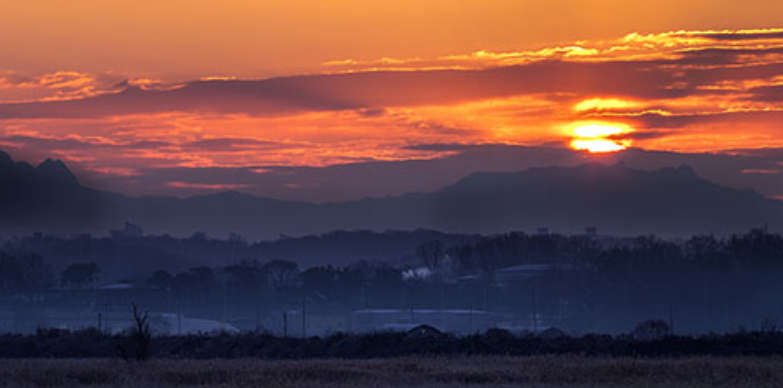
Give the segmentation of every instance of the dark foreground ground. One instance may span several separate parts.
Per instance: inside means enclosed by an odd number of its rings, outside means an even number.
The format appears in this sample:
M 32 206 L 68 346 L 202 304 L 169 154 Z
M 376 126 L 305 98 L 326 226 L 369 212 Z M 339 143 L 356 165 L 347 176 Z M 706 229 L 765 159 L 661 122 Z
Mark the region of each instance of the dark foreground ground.
M 592 387 L 640 387 L 651 388 L 732 387 L 741 388 L 780 387 L 783 381 L 783 359 L 777 357 L 763 358 L 740 357 L 732 358 L 636 359 L 629 358 L 550 357 L 419 357 L 370 360 L 338 360 L 266 361 L 246 359 L 228 360 L 157 360 L 144 363 L 137 363 L 114 360 L 0 360 L 0 387 L 88 387 L 97 388 L 120 387 L 136 388 L 191 387 L 258 387 L 281 388 L 327 387 L 375 387 L 379 388 L 408 387 L 460 388 L 465 387 L 535 387 L 539 388 Z
M 148 356 L 157 359 L 260 359 L 269 360 L 398 358 L 424 356 L 456 357 L 461 356 L 583 356 L 616 358 L 627 357 L 670 358 L 699 357 L 783 357 L 783 331 L 777 330 L 691 336 L 676 336 L 657 333 L 653 337 L 623 334 L 614 336 L 589 334 L 578 336 L 552 336 L 528 334 L 516 335 L 501 329 L 492 329 L 484 333 L 465 336 L 438 333 L 400 332 L 382 332 L 363 334 L 349 334 L 339 333 L 324 337 L 297 338 L 277 336 L 261 333 L 224 334 L 220 335 L 152 336 Z M 132 333 L 109 335 L 94 329 L 71 331 L 43 329 L 32 335 L 8 334 L 0 336 L 0 359 L 75 359 L 84 358 L 97 359 L 136 358 L 138 336 Z

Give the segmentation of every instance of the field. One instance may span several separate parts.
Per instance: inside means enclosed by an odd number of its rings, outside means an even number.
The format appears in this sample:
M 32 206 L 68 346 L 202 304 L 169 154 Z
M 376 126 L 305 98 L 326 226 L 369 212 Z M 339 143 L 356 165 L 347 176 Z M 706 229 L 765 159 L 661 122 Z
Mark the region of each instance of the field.
M 439 388 L 486 387 L 534 387 L 538 388 L 595 387 L 693 388 L 698 387 L 729 387 L 744 388 L 779 387 L 783 378 L 783 358 L 726 358 L 644 359 L 621 358 L 538 357 L 418 357 L 377 360 L 338 360 L 264 361 L 248 359 L 232 360 L 157 360 L 146 363 L 132 363 L 115 360 L 0 360 L 0 387 L 82 387 L 103 388 L 114 387 L 143 388 L 194 387 L 258 387 L 281 388 L 326 387 L 331 388 L 356 387 L 428 387 Z

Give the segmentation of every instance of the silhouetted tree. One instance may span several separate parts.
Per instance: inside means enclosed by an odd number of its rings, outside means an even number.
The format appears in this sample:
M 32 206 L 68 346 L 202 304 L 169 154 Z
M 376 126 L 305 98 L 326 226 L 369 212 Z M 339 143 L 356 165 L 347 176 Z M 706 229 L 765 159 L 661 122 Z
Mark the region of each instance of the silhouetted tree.
M 146 284 L 152 287 L 160 289 L 169 289 L 172 287 L 174 280 L 174 276 L 167 271 L 163 270 L 157 270 L 146 280 Z
M 188 302 L 196 304 L 204 304 L 215 297 L 215 292 L 218 288 L 214 273 L 211 268 L 202 266 L 192 268 L 185 272 L 180 273 L 175 276 L 172 283 L 172 289 L 182 302 Z
M 258 294 L 265 286 L 265 281 L 262 268 L 258 262 L 245 260 L 233 265 L 225 266 L 223 271 L 227 276 L 227 287 L 234 300 L 248 298 L 252 298 Z
M 446 258 L 446 252 L 443 243 L 439 241 L 431 241 L 429 242 L 418 245 L 416 249 L 416 255 L 424 266 L 434 273 L 438 273 L 443 270 L 444 263 Z
M 10 255 L 5 252 L 0 252 L 0 292 L 5 293 L 25 293 L 38 292 L 44 290 L 52 285 L 52 277 L 50 268 L 42 256 L 35 254 L 29 254 L 18 257 Z
M 128 346 L 117 345 L 117 350 L 120 356 L 125 360 L 146 361 L 151 357 L 151 346 L 152 334 L 148 312 L 141 313 L 138 309 L 137 305 L 133 302 L 132 309 L 133 327 L 129 330 Z
M 648 321 L 641 322 L 635 327 L 633 334 L 635 338 L 643 340 L 658 340 L 666 336 L 671 335 L 671 328 L 669 324 L 662 320 L 646 320 Z
M 302 283 L 302 288 L 306 290 L 308 293 L 317 292 L 328 294 L 331 294 L 340 276 L 341 271 L 331 266 L 319 266 L 315 267 L 312 267 L 302 272 L 300 276 Z
M 100 271 L 99 267 L 94 263 L 75 263 L 67 267 L 61 274 L 61 286 L 65 287 L 69 285 L 79 287 L 87 287 L 93 285 L 97 280 L 97 276 Z
M 754 229 L 749 233 L 731 236 L 727 244 L 727 250 L 729 254 L 737 258 L 740 263 L 750 268 L 766 271 L 773 270 L 777 271 L 783 269 L 783 235 L 770 233 L 763 229 Z
M 292 287 L 299 273 L 298 265 L 293 262 L 282 260 L 274 260 L 267 263 L 263 266 L 263 270 L 269 281 L 269 285 L 272 289 L 279 290 L 286 289 Z

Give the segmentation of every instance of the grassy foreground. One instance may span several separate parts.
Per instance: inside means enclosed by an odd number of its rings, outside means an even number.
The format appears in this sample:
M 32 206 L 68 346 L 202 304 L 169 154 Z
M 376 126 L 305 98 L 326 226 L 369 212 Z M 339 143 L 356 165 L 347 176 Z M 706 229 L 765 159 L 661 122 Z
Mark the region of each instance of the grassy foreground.
M 178 387 L 266 387 L 272 388 L 337 387 L 541 387 L 668 387 L 735 387 L 740 388 L 779 387 L 783 378 L 783 358 L 720 358 L 654 359 L 558 357 L 456 357 L 444 358 L 414 357 L 382 360 L 316 360 L 294 361 L 224 360 L 197 361 L 193 360 L 158 360 L 143 364 L 129 363 L 116 360 L 0 360 L 0 387 L 131 387 L 135 388 Z

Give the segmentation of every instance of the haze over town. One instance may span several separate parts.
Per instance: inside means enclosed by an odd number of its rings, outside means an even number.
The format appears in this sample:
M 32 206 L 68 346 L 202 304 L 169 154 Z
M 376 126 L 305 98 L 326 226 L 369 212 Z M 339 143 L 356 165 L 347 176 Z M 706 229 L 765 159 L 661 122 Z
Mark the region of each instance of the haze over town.
M 27 387 L 245 386 L 412 387 L 515 386 L 778 387 L 783 330 L 783 18 L 776 0 L 670 0 L 631 2 L 616 0 L 481 0 L 188 1 L 0 0 L 0 319 L 0 385 Z

